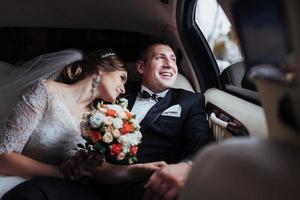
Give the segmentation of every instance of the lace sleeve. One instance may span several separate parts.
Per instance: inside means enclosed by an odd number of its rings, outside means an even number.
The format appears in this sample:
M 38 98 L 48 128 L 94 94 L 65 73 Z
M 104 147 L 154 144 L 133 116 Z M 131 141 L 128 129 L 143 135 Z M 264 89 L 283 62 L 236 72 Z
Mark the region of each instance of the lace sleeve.
M 39 81 L 31 87 L 26 90 L 22 96 L 20 101 L 14 108 L 4 123 L 2 130 L 3 131 L 0 135 L 0 153 L 14 152 L 21 153 L 23 149 L 29 138 L 43 116 L 48 104 L 48 96 L 46 88 L 43 82 Z

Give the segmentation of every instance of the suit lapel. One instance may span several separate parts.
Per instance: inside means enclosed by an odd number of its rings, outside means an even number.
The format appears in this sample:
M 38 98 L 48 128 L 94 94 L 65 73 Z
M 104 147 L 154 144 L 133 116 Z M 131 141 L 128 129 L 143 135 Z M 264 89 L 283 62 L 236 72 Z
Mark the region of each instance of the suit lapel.
M 169 90 L 165 97 L 160 101 L 153 106 L 148 112 L 145 117 L 141 122 L 141 129 L 144 130 L 157 120 L 158 118 L 165 109 L 170 105 L 171 101 L 171 95 L 172 91 L 170 88 Z
M 133 85 L 134 84 L 127 86 L 126 89 L 126 94 L 124 96 L 128 101 L 128 110 L 131 110 L 134 104 L 141 87 L 140 84 L 135 84 Z
M 131 110 L 132 109 L 138 94 L 139 93 L 134 93 L 136 94 L 131 94 L 124 97 L 128 100 L 128 110 Z

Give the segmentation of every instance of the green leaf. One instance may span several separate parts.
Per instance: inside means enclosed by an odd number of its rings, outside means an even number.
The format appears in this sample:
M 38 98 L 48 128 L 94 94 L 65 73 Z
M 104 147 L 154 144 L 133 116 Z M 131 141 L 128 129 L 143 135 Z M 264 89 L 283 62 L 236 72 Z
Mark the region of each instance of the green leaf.
M 131 159 L 133 162 L 137 162 L 138 160 L 136 156 L 132 156 L 134 157 L 131 157 Z
M 102 122 L 99 129 L 100 133 L 105 133 L 105 130 L 107 127 L 104 122 Z

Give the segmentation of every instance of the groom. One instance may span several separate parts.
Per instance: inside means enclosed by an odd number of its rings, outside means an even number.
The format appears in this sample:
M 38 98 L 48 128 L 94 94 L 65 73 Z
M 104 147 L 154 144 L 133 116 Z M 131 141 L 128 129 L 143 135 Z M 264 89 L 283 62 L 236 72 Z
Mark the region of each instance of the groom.
M 153 173 L 150 178 L 142 182 L 127 190 L 140 196 L 135 199 L 141 199 L 144 195 L 144 199 L 172 199 L 177 196 L 180 190 L 183 186 L 190 170 L 193 156 L 198 150 L 214 140 L 214 138 L 209 128 L 205 113 L 205 100 L 203 94 L 190 92 L 180 89 L 171 89 L 176 79 L 178 71 L 176 63 L 176 57 L 173 50 L 168 44 L 158 43 L 154 43 L 146 48 L 142 53 L 140 59 L 136 64 L 137 69 L 142 77 L 142 84 L 127 85 L 125 97 L 129 102 L 129 109 L 136 115 L 136 119 L 140 121 L 143 138 L 143 142 L 139 145 L 138 158 L 138 162 L 166 161 L 168 165 Z M 127 196 L 123 193 L 110 199 Z M 143 187 L 145 189 L 143 194 Z
M 133 200 L 146 199 L 174 199 L 178 194 L 184 185 L 189 172 L 191 168 L 192 158 L 196 152 L 210 142 L 215 140 L 209 128 L 205 113 L 205 100 L 203 94 L 190 92 L 180 89 L 171 89 L 176 79 L 178 71 L 176 63 L 176 57 L 173 50 L 169 45 L 161 43 L 154 43 L 146 48 L 142 53 L 140 60 L 137 61 L 136 66 L 138 71 L 142 77 L 142 84 L 136 84 L 128 85 L 125 97 L 129 100 L 129 108 L 136 115 L 136 119 L 140 122 L 143 141 L 139 146 L 138 155 L 138 161 L 142 163 L 157 161 L 164 161 L 168 164 L 156 171 L 149 177 L 143 179 L 120 185 L 88 186 L 84 194 L 78 186 L 72 184 L 68 191 L 63 187 L 55 187 L 41 186 L 40 191 L 41 198 L 46 199 L 56 199 L 63 196 L 63 193 L 72 191 L 73 199 L 98 199 L 98 195 L 102 199 L 129 199 Z M 6 196 L 6 199 L 32 199 L 30 192 L 25 192 L 21 188 Z M 66 181 L 54 179 L 56 185 L 64 185 Z

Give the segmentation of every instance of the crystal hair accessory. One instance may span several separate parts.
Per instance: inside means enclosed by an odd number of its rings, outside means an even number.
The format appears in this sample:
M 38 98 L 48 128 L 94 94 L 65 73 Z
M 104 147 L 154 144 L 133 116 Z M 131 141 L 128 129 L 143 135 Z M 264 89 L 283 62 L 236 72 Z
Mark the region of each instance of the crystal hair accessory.
M 115 56 L 116 54 L 112 52 L 108 52 L 110 53 L 105 53 L 105 54 L 101 56 L 101 58 L 105 58 L 111 56 Z

